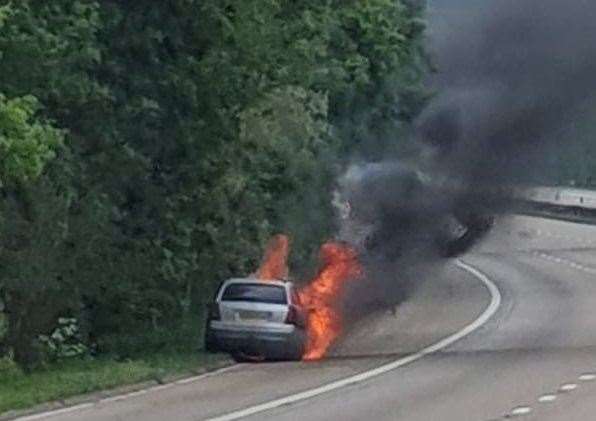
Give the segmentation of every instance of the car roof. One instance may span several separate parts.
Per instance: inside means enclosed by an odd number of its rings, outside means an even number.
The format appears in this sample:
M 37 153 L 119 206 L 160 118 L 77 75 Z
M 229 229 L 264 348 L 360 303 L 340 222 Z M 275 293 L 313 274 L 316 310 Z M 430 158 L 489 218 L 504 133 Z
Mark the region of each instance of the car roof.
M 257 284 L 262 283 L 265 285 L 272 285 L 281 286 L 285 288 L 288 284 L 292 284 L 291 282 L 282 280 L 263 280 L 253 277 L 247 278 L 235 278 L 229 279 L 224 282 L 223 287 L 232 284 Z

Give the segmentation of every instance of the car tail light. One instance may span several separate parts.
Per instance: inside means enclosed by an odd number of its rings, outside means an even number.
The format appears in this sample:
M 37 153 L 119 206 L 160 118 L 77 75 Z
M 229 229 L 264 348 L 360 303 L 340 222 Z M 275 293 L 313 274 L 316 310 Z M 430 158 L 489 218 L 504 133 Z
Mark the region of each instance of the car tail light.
M 210 303 L 208 307 L 208 318 L 211 320 L 220 320 L 221 318 L 219 307 L 218 303 Z

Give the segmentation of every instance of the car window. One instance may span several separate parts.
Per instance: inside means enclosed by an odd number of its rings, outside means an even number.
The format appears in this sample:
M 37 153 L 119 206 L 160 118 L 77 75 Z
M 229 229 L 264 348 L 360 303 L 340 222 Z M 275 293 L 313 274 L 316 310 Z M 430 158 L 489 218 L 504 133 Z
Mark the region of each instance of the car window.
M 222 295 L 221 301 L 239 301 L 258 302 L 274 304 L 287 304 L 287 300 L 286 291 L 284 287 L 276 285 L 270 285 L 263 283 L 257 284 L 231 284 L 227 286 Z

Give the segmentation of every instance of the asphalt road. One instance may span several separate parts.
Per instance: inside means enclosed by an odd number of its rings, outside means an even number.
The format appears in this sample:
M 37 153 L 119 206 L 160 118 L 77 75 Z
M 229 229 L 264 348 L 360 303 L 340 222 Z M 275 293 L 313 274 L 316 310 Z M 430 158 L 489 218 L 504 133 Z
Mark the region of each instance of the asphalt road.
M 239 365 L 213 375 L 114 400 L 98 402 L 53 415 L 47 414 L 35 419 L 78 421 L 128 420 L 132 421 L 173 420 L 394 420 L 431 421 L 470 420 L 487 421 L 515 417 L 537 420 L 596 420 L 596 235 L 596 227 L 527 217 L 514 217 L 499 222 L 486 241 L 463 260 L 484 274 L 489 282 L 498 288 L 499 301 L 479 275 L 449 262 L 430 268 L 409 299 L 393 312 L 388 311 L 370 318 L 353 327 L 328 360 L 314 363 L 290 363 Z M 370 371 L 398 361 L 391 370 Z M 253 416 L 240 417 L 247 407 Z M 347 385 L 340 382 L 344 378 L 351 378 Z M 440 343 L 447 336 L 454 340 Z

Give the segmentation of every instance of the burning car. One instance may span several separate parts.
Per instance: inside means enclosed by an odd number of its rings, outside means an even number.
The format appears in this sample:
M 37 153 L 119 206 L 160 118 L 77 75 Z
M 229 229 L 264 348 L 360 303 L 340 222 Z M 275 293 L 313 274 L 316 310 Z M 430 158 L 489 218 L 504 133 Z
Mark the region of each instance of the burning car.
M 342 315 L 339 307 L 346 281 L 362 278 L 363 272 L 355 250 L 346 243 L 330 241 L 323 244 L 320 249 L 320 267 L 315 277 L 298 289 L 290 282 L 281 280 L 288 276 L 287 260 L 290 247 L 289 237 L 281 234 L 273 237 L 267 246 L 262 263 L 256 273 L 250 277 L 233 279 L 224 282 L 218 290 L 214 302 L 210 304 L 205 333 L 205 349 L 211 352 L 221 351 L 230 353 L 238 360 L 256 361 L 266 359 L 317 360 L 323 358 L 342 330 Z
M 305 311 L 301 303 L 301 299 L 292 282 L 277 280 L 264 281 L 254 278 L 245 278 L 241 279 L 231 279 L 224 282 L 217 292 L 214 302 L 209 305 L 209 309 L 205 334 L 205 347 L 208 352 L 228 352 L 237 360 L 260 360 L 269 359 L 300 360 L 304 354 L 307 341 Z

